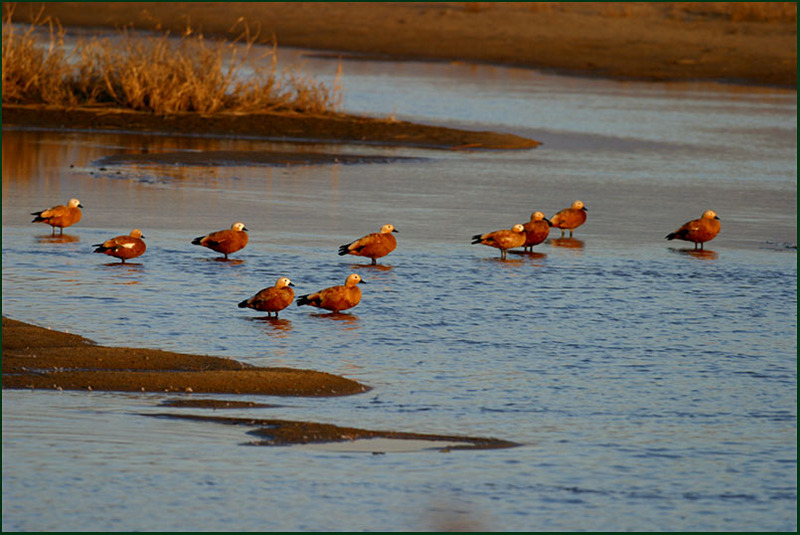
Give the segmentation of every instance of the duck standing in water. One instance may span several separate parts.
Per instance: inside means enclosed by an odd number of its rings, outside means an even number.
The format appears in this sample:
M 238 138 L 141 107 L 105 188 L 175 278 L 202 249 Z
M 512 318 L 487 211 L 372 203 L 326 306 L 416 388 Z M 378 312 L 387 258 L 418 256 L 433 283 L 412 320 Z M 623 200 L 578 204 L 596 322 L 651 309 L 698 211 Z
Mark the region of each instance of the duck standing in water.
M 238 305 L 239 308 L 250 308 L 258 311 L 267 312 L 269 317 L 274 313 L 278 318 L 278 312 L 289 306 L 294 298 L 293 284 L 289 278 L 285 277 L 279 277 L 274 286 L 263 289 L 250 298 L 242 301 Z
M 36 216 L 32 222 L 39 222 L 49 224 L 52 228 L 52 233 L 55 234 L 55 228 L 58 227 L 63 235 L 63 229 L 79 222 L 82 216 L 81 208 L 83 207 L 78 199 L 73 198 L 65 205 L 58 205 L 45 210 L 31 213 Z
M 574 229 L 586 223 L 588 210 L 582 201 L 577 200 L 572 203 L 570 208 L 563 209 L 555 214 L 550 220 L 552 227 L 561 229 L 561 236 L 563 237 L 566 229 L 570 231 L 570 237 L 572 237 Z
M 551 221 L 546 218 L 542 212 L 537 211 L 532 214 L 529 222 L 522 224 L 526 232 L 526 239 L 523 245 L 523 250 L 532 250 L 532 247 L 541 243 L 546 240 L 549 235 L 551 223 Z
M 360 275 L 353 273 L 347 277 L 344 285 L 330 287 L 307 295 L 300 296 L 296 302 L 297 306 L 301 306 L 306 305 L 331 311 L 335 313 L 351 308 L 359 304 L 362 294 L 360 289 L 357 285 L 363 282 Z
M 665 237 L 668 240 L 676 239 L 693 242 L 695 250 L 699 247 L 703 251 L 704 242 L 710 241 L 717 236 L 721 228 L 721 224 L 720 219 L 713 210 L 706 210 L 699 219 L 692 220 L 686 223 L 676 230 Z
M 500 249 L 501 253 L 501 259 L 507 259 L 507 250 L 512 248 L 524 246 L 527 236 L 523 224 L 516 224 L 509 230 L 499 230 L 483 234 L 473 235 L 471 244 L 481 244 Z
M 121 259 L 122 263 L 129 259 L 135 258 L 142 255 L 146 250 L 146 245 L 143 239 L 142 231 L 138 229 L 133 229 L 129 235 L 118 236 L 105 241 L 101 244 L 93 245 L 95 253 L 101 253 Z
M 248 242 L 248 235 L 244 223 L 240 222 L 236 222 L 228 229 L 212 232 L 203 236 L 198 237 L 193 240 L 191 244 L 203 246 L 220 253 L 224 255 L 226 261 L 229 254 L 236 252 L 244 248 Z
M 386 224 L 381 227 L 380 232 L 369 234 L 350 243 L 339 246 L 339 256 L 349 255 L 347 254 L 371 258 L 372 265 L 377 265 L 376 259 L 388 255 L 396 248 L 397 242 L 392 233 L 398 233 L 397 229 L 391 224 Z

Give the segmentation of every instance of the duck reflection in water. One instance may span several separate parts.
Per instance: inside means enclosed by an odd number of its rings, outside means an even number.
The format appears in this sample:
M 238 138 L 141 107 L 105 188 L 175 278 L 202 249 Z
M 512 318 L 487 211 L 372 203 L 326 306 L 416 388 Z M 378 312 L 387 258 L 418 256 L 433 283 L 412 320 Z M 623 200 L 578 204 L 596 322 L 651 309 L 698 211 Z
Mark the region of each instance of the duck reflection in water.
M 245 263 L 245 259 L 231 258 L 227 259 L 223 257 L 217 257 L 214 257 L 199 259 L 201 261 L 214 262 L 221 263 L 228 266 L 236 266 L 241 265 Z
M 384 264 L 353 264 L 350 266 L 354 269 L 370 269 L 380 271 L 389 271 L 393 269 L 393 266 Z
M 584 241 L 570 237 L 565 237 L 559 238 L 552 239 L 548 241 L 549 244 L 555 247 L 569 248 L 578 249 L 583 249 L 585 245 Z
M 262 324 L 267 335 L 277 338 L 287 338 L 293 329 L 291 320 L 276 317 L 264 316 L 250 318 L 250 320 Z
M 693 257 L 700 260 L 718 260 L 718 253 L 712 250 L 699 249 L 683 248 L 668 248 L 671 252 L 684 255 Z
M 36 240 L 40 243 L 76 243 L 80 241 L 80 237 L 76 235 L 64 234 L 52 234 L 48 235 L 44 235 L 36 236 Z
M 323 319 L 342 322 L 345 326 L 345 330 L 353 330 L 360 327 L 361 321 L 359 317 L 351 313 L 337 312 L 329 312 L 327 313 L 315 313 L 309 314 L 309 317 L 321 318 Z
M 512 254 L 519 256 L 519 257 L 530 261 L 534 261 L 534 265 L 539 265 L 537 261 L 543 260 L 547 258 L 547 254 L 537 251 L 526 251 L 508 251 Z

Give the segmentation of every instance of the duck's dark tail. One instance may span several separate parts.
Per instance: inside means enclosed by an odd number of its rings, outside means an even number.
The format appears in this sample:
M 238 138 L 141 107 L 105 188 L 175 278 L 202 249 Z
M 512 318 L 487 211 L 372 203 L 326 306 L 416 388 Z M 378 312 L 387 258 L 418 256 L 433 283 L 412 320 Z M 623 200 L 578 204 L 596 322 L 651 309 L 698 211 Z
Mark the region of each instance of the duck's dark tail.
M 312 294 L 308 294 L 300 296 L 299 296 L 296 301 L 296 305 L 298 306 L 309 305 L 313 305 L 316 301 L 313 299 L 308 298 L 310 297 L 308 296 Z

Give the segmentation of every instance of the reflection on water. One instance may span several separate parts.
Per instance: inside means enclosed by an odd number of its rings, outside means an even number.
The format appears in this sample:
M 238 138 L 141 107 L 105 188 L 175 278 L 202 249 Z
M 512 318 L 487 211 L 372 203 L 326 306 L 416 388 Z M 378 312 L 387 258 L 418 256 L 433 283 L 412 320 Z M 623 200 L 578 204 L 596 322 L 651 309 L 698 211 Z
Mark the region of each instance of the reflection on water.
M 379 263 L 377 264 L 351 264 L 350 266 L 353 270 L 357 270 L 361 269 L 368 270 L 382 271 L 387 272 L 392 270 L 394 266 L 387 264 L 383 264 Z
M 521 256 L 529 260 L 534 261 L 539 261 L 547 259 L 547 254 L 542 252 L 534 251 L 511 250 L 509 253 Z M 532 265 L 542 265 L 541 263 L 537 262 L 533 262 Z
M 115 262 L 108 262 L 101 265 L 104 267 L 109 268 L 115 270 L 123 270 L 129 273 L 138 273 L 144 270 L 145 264 L 141 262 L 119 261 Z
M 561 238 L 548 239 L 547 243 L 555 247 L 575 249 L 583 249 L 585 245 L 584 241 L 570 237 L 563 237 Z
M 290 334 L 293 329 L 291 320 L 276 317 L 263 316 L 248 319 L 263 324 L 265 333 L 276 338 L 285 338 Z
M 324 319 L 342 322 L 356 328 L 360 323 L 359 317 L 351 313 L 343 312 L 329 312 L 327 313 L 313 313 L 309 314 L 310 317 L 319 318 L 324 318 Z
M 495 263 L 502 266 L 515 266 L 522 265 L 526 262 L 524 260 L 517 258 L 508 257 L 504 258 L 496 256 L 489 257 L 484 257 L 479 260 L 486 262 Z
M 197 258 L 198 261 L 207 262 L 212 262 L 219 263 L 230 266 L 239 266 L 247 262 L 243 259 L 237 258 L 226 258 L 223 256 L 215 256 L 211 257 Z
M 53 234 L 49 235 L 44 235 L 36 236 L 35 239 L 40 243 L 51 243 L 55 244 L 62 243 L 75 243 L 80 241 L 80 236 L 67 234 Z
M 707 249 L 679 248 L 668 247 L 669 250 L 674 253 L 690 256 L 700 260 L 717 260 L 719 256 L 717 252 Z

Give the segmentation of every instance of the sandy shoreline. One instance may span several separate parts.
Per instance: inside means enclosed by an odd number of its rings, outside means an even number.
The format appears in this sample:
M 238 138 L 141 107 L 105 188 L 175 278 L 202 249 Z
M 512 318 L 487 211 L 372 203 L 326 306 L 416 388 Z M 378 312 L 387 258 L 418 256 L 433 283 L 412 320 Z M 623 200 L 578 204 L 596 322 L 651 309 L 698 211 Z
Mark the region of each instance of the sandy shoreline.
M 89 108 L 71 109 L 47 107 L 39 105 L 3 105 L 2 109 L 4 127 L 11 126 L 56 129 L 68 128 L 74 130 L 155 132 L 181 135 L 222 135 L 230 137 L 254 137 L 276 140 L 292 140 L 342 142 L 455 150 L 464 149 L 530 149 L 539 146 L 541 142 L 511 134 L 486 131 L 472 131 L 395 121 L 343 115 L 314 116 L 273 113 L 256 113 L 244 114 L 222 113 L 207 115 L 191 113 L 164 115 L 108 108 Z
M 355 58 L 408 59 L 446 61 L 466 61 L 523 66 L 553 72 L 623 79 L 670 81 L 704 80 L 797 88 L 796 3 L 759 3 L 756 8 L 713 6 L 709 3 L 464 3 L 406 2 L 400 3 L 268 2 L 182 3 L 150 2 L 130 3 L 32 2 L 4 4 L 4 12 L 12 11 L 15 22 L 52 19 L 67 27 L 149 29 L 181 34 L 189 27 L 196 34 L 236 39 L 246 27 L 260 36 L 258 41 L 319 50 L 345 60 Z M 531 149 L 541 142 L 505 133 L 471 131 L 338 114 L 318 116 L 273 113 L 251 114 L 175 114 L 167 116 L 107 108 L 58 108 L 35 105 L 3 105 L 3 126 L 116 131 L 153 131 L 177 134 L 194 134 L 333 141 L 449 149 Z
M 393 59 L 479 62 L 521 66 L 555 72 L 624 79 L 670 81 L 702 80 L 797 88 L 797 38 L 796 3 L 780 2 L 753 3 L 689 2 L 660 3 L 632 2 L 511 2 L 501 3 L 459 2 L 215 2 L 203 3 L 139 2 L 131 3 L 33 2 L 16 4 L 14 19 L 22 23 L 38 13 L 58 19 L 63 26 L 150 29 L 170 30 L 174 35 L 184 33 L 187 27 L 198 33 L 236 38 L 246 27 L 266 43 L 275 40 L 279 46 L 289 46 Z
M 369 391 L 370 387 L 345 378 L 322 372 L 284 368 L 262 368 L 248 365 L 232 359 L 179 353 L 149 349 L 108 347 L 100 346 L 81 336 L 52 330 L 3 317 L 2 322 L 2 370 L 3 388 L 16 388 L 111 391 L 247 394 L 285 396 L 312 396 L 316 397 L 350 395 Z

